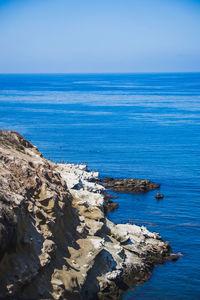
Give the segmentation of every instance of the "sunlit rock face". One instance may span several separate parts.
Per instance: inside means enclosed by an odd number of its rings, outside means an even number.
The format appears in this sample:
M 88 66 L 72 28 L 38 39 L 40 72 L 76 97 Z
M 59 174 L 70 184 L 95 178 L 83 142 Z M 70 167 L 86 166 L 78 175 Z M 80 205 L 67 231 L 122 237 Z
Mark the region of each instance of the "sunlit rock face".
M 149 232 L 146 228 L 128 224 L 115 225 L 106 218 L 105 213 L 104 187 L 97 183 L 98 172 L 89 172 L 86 165 L 56 164 L 42 157 L 41 153 L 18 133 L 11 131 L 0 131 L 0 283 L 0 298 L 13 297 L 17 298 L 40 299 L 117 299 L 121 292 L 134 283 L 139 284 L 148 279 L 155 263 L 162 263 L 170 257 L 171 250 L 167 242 L 163 242 L 159 234 Z

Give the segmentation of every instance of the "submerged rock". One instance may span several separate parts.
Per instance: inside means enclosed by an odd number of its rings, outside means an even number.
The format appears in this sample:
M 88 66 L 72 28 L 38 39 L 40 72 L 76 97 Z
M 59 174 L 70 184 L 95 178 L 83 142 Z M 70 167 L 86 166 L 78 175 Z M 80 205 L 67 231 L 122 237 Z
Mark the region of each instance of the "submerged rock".
M 172 261 L 177 261 L 179 258 L 185 256 L 180 252 L 176 253 L 171 253 L 168 259 Z
M 128 224 L 121 224 L 115 225 L 106 218 L 105 211 L 105 187 L 97 183 L 98 172 L 89 172 L 84 165 L 64 164 L 56 164 L 42 157 L 40 152 L 20 135 L 13 131 L 0 131 L 0 269 L 0 299 L 67 299 L 71 300 L 84 299 L 117 299 L 121 292 L 134 283 L 139 284 L 148 279 L 155 264 L 164 262 L 169 259 L 172 252 L 168 242 L 163 242 L 159 234 L 149 232 L 146 228 Z M 144 185 L 151 186 L 147 181 Z

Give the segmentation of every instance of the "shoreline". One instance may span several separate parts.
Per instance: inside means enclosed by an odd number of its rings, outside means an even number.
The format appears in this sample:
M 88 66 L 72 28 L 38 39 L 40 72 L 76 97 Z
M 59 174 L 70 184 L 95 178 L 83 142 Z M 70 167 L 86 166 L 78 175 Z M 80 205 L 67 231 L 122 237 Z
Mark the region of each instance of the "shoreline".
M 3 247 L 1 247 L 0 274 L 2 285 L 0 289 L 0 297 L 16 297 L 37 299 L 42 297 L 56 299 L 95 299 L 106 299 L 110 296 L 113 300 L 133 284 L 140 284 L 148 280 L 155 265 L 170 260 L 175 260 L 179 258 L 172 252 L 169 242 L 164 242 L 158 233 L 152 233 L 143 226 L 124 224 L 116 225 L 107 219 L 105 209 L 105 195 L 106 189 L 98 181 L 99 176 L 98 172 L 88 170 L 86 165 L 62 164 L 57 164 L 45 159 L 37 149 L 20 135 L 13 131 L 0 131 L 0 144 L 1 158 L 0 163 L 2 192 L 0 200 L 1 216 L 6 222 L 1 223 L 4 234 L 1 240 Z M 13 274 L 10 273 L 10 267 L 14 270 Z

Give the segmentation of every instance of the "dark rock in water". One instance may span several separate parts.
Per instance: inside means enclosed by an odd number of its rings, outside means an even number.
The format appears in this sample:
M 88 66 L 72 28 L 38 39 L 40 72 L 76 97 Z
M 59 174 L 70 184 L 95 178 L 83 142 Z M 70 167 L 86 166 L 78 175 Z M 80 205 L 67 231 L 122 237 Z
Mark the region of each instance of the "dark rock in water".
M 134 178 L 130 179 L 115 179 L 115 181 L 112 177 L 110 178 L 106 178 L 100 182 L 103 184 L 105 188 L 110 189 L 116 192 L 127 193 L 141 193 L 149 191 L 155 189 L 159 189 L 161 185 L 153 183 L 149 180 L 138 180 Z
M 164 195 L 159 193 L 158 192 L 155 196 L 156 199 L 163 199 L 164 197 Z
M 119 204 L 111 200 L 110 199 L 107 203 L 106 208 L 106 212 L 112 212 L 119 207 Z
M 109 193 L 105 192 L 104 193 L 106 200 L 107 198 L 110 199 L 118 199 L 119 197 Z
M 181 257 L 185 256 L 180 252 L 177 253 L 171 253 L 168 259 L 175 262 L 176 261 Z
M 112 177 L 107 177 L 101 180 L 102 183 L 107 183 L 114 180 L 114 178 Z
M 106 192 L 104 192 L 105 205 L 104 206 L 106 214 L 108 212 L 112 212 L 119 207 L 119 204 L 111 200 L 112 199 L 117 199 L 118 197 Z

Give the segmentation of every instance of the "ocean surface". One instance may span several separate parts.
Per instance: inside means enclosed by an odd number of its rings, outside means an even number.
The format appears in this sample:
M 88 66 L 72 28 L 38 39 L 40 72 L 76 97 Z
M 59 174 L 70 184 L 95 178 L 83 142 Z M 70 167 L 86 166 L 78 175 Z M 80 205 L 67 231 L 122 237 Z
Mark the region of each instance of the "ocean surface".
M 134 287 L 125 293 L 121 299 L 170 299 L 200 299 L 200 73 L 189 73 L 187 74 L 161 74 L 67 75 L 0 75 L 0 128 L 16 130 L 38 147 L 45 157 L 55 161 L 62 161 L 78 163 L 87 162 L 90 169 L 98 170 L 102 177 L 111 176 L 118 178 L 126 178 L 149 179 L 161 185 L 160 192 L 164 194 L 164 199 L 159 201 L 154 198 L 157 191 L 137 195 L 121 194 L 117 201 L 120 205 L 119 209 L 109 215 L 110 220 L 123 219 L 135 219 L 136 224 L 145 224 L 149 230 L 160 232 L 164 240 L 170 241 L 173 250 L 185 254 L 176 262 L 169 262 L 155 268 L 149 281 L 138 287 Z

